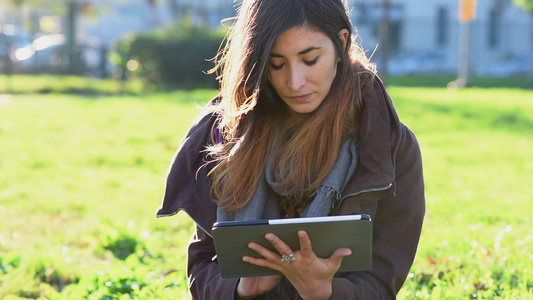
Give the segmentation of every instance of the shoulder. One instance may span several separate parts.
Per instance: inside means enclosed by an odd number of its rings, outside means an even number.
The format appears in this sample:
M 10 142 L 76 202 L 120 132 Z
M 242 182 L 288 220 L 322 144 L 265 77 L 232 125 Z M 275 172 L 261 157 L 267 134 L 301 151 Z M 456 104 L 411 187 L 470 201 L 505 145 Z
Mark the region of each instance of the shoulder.
M 422 157 L 419 143 L 414 133 L 408 126 L 403 123 L 399 123 L 401 124 L 400 131 L 401 133 L 396 153 L 396 160 L 398 165 L 400 169 L 403 167 L 421 167 L 422 163 Z
M 212 167 L 208 162 L 206 147 L 213 144 L 212 130 L 217 118 L 217 114 L 208 108 L 204 108 L 189 128 L 187 133 L 181 142 L 171 161 L 167 174 L 165 192 L 162 205 L 157 212 L 157 216 L 169 216 L 175 214 L 180 210 L 184 210 L 198 223 L 207 228 L 205 224 L 209 223 L 209 218 L 202 217 L 202 211 L 204 211 L 203 215 L 209 215 L 203 208 L 210 206 L 216 208 L 210 197 L 209 190 L 210 182 L 208 176 L 209 171 Z
M 190 126 L 187 133 L 185 137 L 182 141 L 182 144 L 186 142 L 190 143 L 206 145 L 207 144 L 214 144 L 217 139 L 216 135 L 218 131 L 216 127 L 217 121 L 219 118 L 219 114 L 217 110 L 216 105 L 219 101 L 219 95 L 209 102 L 206 106 L 202 108 L 200 112 Z M 188 140 L 193 139 L 193 142 Z

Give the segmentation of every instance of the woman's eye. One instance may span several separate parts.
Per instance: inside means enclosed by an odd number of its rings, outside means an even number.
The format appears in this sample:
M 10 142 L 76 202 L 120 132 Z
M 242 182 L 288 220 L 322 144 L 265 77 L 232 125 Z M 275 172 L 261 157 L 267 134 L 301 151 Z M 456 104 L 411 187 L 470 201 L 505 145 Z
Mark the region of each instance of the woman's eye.
M 308 66 L 312 66 L 316 64 L 318 60 L 319 57 L 317 56 L 314 60 L 310 61 L 304 61 L 304 63 Z
M 273 69 L 276 70 L 280 70 L 283 66 L 285 64 L 276 65 L 272 63 L 270 64 Z

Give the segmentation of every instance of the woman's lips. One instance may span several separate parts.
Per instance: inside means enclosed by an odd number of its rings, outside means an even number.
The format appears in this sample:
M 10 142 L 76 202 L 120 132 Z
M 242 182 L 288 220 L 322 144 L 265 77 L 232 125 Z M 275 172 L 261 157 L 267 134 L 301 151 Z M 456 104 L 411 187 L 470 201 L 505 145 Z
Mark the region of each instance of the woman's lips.
M 294 101 L 297 102 L 305 102 L 310 98 L 311 94 L 311 93 L 307 94 L 303 94 L 289 97 Z

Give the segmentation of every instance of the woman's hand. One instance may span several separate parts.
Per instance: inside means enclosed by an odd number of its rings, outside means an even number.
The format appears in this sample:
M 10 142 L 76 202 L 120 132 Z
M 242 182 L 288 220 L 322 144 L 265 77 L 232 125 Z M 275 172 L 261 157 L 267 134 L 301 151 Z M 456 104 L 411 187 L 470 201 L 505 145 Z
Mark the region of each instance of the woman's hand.
M 331 283 L 333 277 L 340 267 L 343 257 L 351 254 L 350 248 L 340 248 L 335 250 L 331 257 L 326 259 L 318 258 L 313 251 L 309 237 L 305 231 L 299 231 L 300 250 L 293 252 L 292 249 L 274 234 L 270 233 L 266 234 L 265 238 L 270 241 L 279 253 L 273 252 L 256 243 L 250 243 L 249 247 L 265 258 L 257 258 L 246 256 L 242 259 L 247 262 L 255 265 L 267 267 L 281 272 L 291 283 L 295 288 L 303 299 L 330 299 L 332 292 L 332 287 Z M 292 254 L 295 260 L 289 262 L 281 260 L 283 255 L 289 255 Z
M 252 298 L 256 296 L 267 292 L 274 288 L 277 283 L 281 278 L 281 275 L 275 275 L 271 276 L 249 277 L 241 277 L 237 286 L 236 295 L 239 297 L 236 299 L 243 299 Z

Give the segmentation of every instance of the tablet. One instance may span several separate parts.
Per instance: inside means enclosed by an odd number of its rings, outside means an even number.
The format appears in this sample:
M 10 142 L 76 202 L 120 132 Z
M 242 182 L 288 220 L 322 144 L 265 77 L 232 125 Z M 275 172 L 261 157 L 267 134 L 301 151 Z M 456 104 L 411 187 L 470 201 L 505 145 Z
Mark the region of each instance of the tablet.
M 318 257 L 329 258 L 337 248 L 346 247 L 352 249 L 352 254 L 343 258 L 339 272 L 372 270 L 372 223 L 369 215 L 364 214 L 360 215 L 329 216 L 319 217 L 275 219 L 266 220 L 217 222 L 213 225 L 212 234 L 217 255 L 217 259 L 222 278 L 263 276 L 281 274 L 269 268 L 253 265 L 241 260 L 243 256 L 261 257 L 258 253 L 248 248 L 248 243 L 253 241 L 273 251 L 277 252 L 271 243 L 263 237 L 270 232 L 275 234 L 283 240 L 294 251 L 299 250 L 299 239 L 296 233 L 300 230 L 305 230 L 310 238 L 313 250 Z

